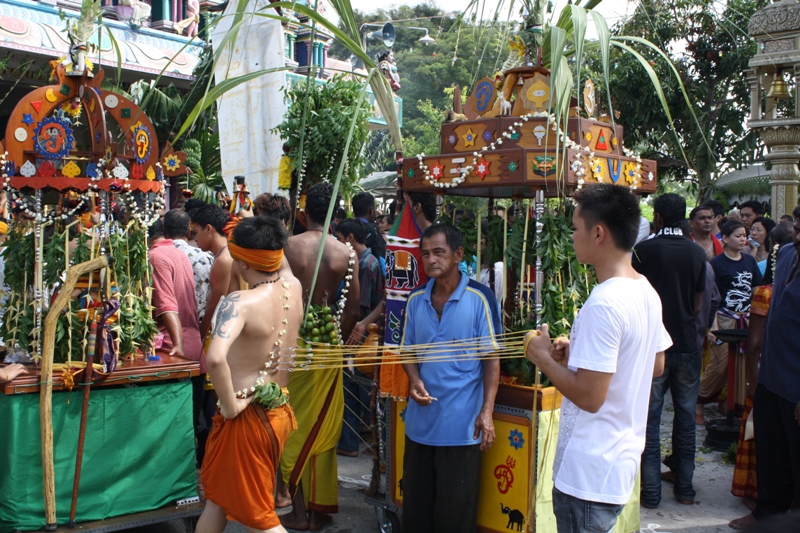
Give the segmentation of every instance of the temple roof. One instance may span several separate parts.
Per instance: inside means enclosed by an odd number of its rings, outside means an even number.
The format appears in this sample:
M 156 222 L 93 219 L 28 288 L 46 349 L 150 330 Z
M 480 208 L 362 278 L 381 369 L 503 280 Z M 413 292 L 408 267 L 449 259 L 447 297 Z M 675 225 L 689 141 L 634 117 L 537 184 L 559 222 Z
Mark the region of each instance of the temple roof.
M 144 27 L 134 30 L 125 22 L 104 19 L 104 28 L 100 45 L 100 53 L 94 52 L 89 57 L 95 64 L 100 63 L 107 68 L 117 68 L 117 52 L 105 28 L 109 27 L 119 48 L 122 70 L 135 72 L 138 78 L 156 78 L 164 69 L 163 76 L 171 81 L 177 82 L 181 80 L 186 84 L 193 79 L 192 73 L 199 60 L 199 56 L 205 43 L 199 40 Z M 0 48 L 15 50 L 25 54 L 42 56 L 49 59 L 66 55 L 69 45 L 64 21 L 60 20 L 57 8 L 47 4 L 22 0 L 1 0 L 0 5 Z M 78 12 L 64 10 L 65 16 L 77 18 Z M 99 44 L 96 33 L 92 43 Z
M 753 37 L 764 36 L 769 36 L 775 33 L 780 33 L 794 31 L 800 31 L 800 1 L 796 0 L 783 0 L 770 4 L 755 12 L 749 21 L 748 30 L 749 35 Z

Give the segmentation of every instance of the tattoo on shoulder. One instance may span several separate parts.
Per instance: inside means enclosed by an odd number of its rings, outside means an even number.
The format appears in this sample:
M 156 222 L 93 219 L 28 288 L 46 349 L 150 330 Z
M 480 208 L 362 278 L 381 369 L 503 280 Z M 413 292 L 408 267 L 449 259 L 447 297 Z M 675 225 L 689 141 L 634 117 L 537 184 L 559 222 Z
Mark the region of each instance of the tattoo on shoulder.
M 214 327 L 213 336 L 223 338 L 229 338 L 230 334 L 227 327 L 230 321 L 238 316 L 238 312 L 236 305 L 240 298 L 239 292 L 235 292 L 222 298 L 215 313 L 214 320 Z

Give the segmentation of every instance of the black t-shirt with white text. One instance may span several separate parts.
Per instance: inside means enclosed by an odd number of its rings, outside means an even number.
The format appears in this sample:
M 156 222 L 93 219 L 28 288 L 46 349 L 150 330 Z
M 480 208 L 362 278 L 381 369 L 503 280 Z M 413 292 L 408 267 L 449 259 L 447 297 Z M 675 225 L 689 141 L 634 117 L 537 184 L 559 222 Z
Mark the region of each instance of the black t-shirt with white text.
M 698 351 L 695 321 L 695 294 L 705 291 L 706 273 L 705 253 L 701 247 L 689 239 L 678 228 L 664 228 L 654 238 L 640 242 L 633 250 L 632 263 L 635 270 L 646 277 L 661 299 L 664 326 L 672 339 L 673 345 L 666 351 L 677 353 L 692 353 Z
M 744 313 L 749 312 L 753 288 L 759 286 L 762 282 L 762 277 L 755 258 L 748 254 L 741 254 L 740 260 L 734 261 L 723 253 L 712 259 L 710 264 L 714 270 L 717 286 L 721 295 L 720 309 L 724 308 L 736 313 Z

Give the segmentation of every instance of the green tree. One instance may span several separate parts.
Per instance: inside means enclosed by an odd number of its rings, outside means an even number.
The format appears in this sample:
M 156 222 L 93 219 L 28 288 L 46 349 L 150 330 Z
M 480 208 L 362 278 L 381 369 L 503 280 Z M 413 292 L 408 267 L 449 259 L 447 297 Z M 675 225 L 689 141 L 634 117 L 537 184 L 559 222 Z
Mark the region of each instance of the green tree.
M 465 97 L 476 80 L 495 72 L 508 52 L 506 40 L 506 13 L 486 14 L 492 17 L 487 21 L 479 21 L 474 17 L 462 20 L 452 17 L 430 3 L 413 6 L 398 6 L 388 10 L 381 9 L 369 14 L 358 11 L 354 12 L 357 24 L 380 24 L 386 21 L 395 21 L 396 39 L 392 49 L 402 88 L 396 94 L 403 99 L 403 128 L 404 152 L 407 157 L 422 153 L 437 153 L 439 149 L 439 127 L 447 110 L 453 107 L 453 86 L 461 86 Z M 343 60 L 355 60 L 350 49 L 335 41 L 328 54 Z M 367 52 L 375 58 L 387 48 L 377 40 L 366 38 Z M 419 42 L 422 32 L 407 27 L 425 28 L 436 41 L 426 46 Z M 395 163 L 391 156 L 384 160 L 383 168 L 390 171 Z M 361 30 L 366 33 L 376 31 L 379 27 L 368 27 Z
M 641 156 L 658 161 L 659 178 L 687 182 L 692 193 L 702 200 L 712 195 L 717 177 L 751 162 L 763 152 L 763 145 L 757 135 L 747 130 L 745 123 L 749 110 L 749 95 L 743 73 L 756 50 L 756 45 L 747 34 L 748 19 L 756 10 L 768 4 L 768 0 L 729 0 L 724 6 L 703 0 L 642 0 L 631 18 L 613 28 L 613 35 L 633 35 L 649 40 L 667 53 L 693 105 L 687 106 L 679 84 L 665 60 L 656 52 L 629 42 L 648 60 L 660 79 L 677 134 L 671 130 L 667 116 L 640 62 L 629 54 L 616 50 L 612 52 L 609 84 L 612 103 L 625 127 L 625 144 L 642 152 Z M 588 64 L 596 72 L 601 72 L 599 56 Z M 596 100 L 602 104 L 608 101 L 604 95 Z
M 363 159 L 362 148 L 368 137 L 368 121 L 371 111 L 368 105 L 359 105 L 362 86 L 360 82 L 336 77 L 321 85 L 312 84 L 307 95 L 305 84 L 300 83 L 284 91 L 289 108 L 282 122 L 271 131 L 280 134 L 292 163 L 292 168 L 302 179 L 301 189 L 319 182 L 336 178 L 337 164 L 344 158 L 346 162 L 341 188 L 343 198 L 351 198 L 355 184 L 362 175 Z M 355 118 L 356 124 L 352 134 L 352 142 L 345 154 L 345 141 Z M 301 156 L 301 132 L 304 132 L 304 142 Z M 304 112 L 304 103 L 309 113 Z

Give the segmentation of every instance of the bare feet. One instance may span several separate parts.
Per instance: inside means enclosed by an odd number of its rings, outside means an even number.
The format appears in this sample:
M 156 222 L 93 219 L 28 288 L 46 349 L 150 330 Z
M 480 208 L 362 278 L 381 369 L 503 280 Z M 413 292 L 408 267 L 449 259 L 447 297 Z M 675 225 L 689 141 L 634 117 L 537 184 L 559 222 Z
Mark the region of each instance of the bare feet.
M 309 530 L 310 526 L 309 518 L 306 513 L 302 485 L 298 487 L 293 499 L 290 499 L 290 505 L 293 507 L 290 513 L 279 515 L 280 522 L 284 528 L 304 531 Z M 284 483 L 278 490 L 279 494 L 285 488 L 287 497 L 290 493 Z M 276 500 L 276 509 L 277 507 L 277 498 Z
M 704 406 L 701 404 L 697 404 L 695 408 L 696 421 L 696 425 L 699 425 L 704 426 L 706 422 L 705 418 L 704 417 Z
M 280 484 L 275 496 L 275 505 L 276 509 L 281 509 L 286 508 L 292 506 L 292 500 L 288 488 L 285 484 Z
M 329 515 L 312 511 L 309 514 L 309 524 L 308 529 L 312 531 L 316 531 L 322 528 L 326 525 L 332 522 L 333 517 Z
M 336 454 L 339 455 L 349 457 L 358 457 L 358 451 L 351 451 L 353 452 L 343 450 L 343 449 L 337 447 L 336 450 Z
M 285 515 L 279 516 L 280 521 L 282 526 L 287 529 L 299 530 L 304 531 L 309 530 L 309 520 L 305 513 L 306 512 L 299 513 L 295 507 L 291 513 Z
M 751 513 L 740 518 L 732 520 L 728 526 L 735 530 L 743 530 L 753 525 L 757 522 Z

